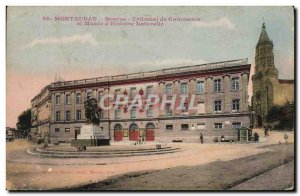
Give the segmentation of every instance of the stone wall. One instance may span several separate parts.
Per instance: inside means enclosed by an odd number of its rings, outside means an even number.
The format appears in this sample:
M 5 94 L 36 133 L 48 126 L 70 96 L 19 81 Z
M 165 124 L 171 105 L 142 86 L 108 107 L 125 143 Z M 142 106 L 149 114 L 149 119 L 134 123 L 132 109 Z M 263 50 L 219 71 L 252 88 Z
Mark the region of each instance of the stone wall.
M 287 101 L 292 102 L 294 101 L 294 95 L 295 93 L 294 88 L 294 84 L 281 84 L 279 83 L 275 88 L 275 92 L 274 105 L 284 105 Z

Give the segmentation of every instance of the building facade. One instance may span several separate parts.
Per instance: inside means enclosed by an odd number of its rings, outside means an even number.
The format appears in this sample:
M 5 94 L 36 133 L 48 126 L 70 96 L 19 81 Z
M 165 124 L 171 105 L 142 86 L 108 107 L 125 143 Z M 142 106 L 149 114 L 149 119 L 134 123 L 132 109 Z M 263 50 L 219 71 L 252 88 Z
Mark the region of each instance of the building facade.
M 24 134 L 23 136 L 22 131 L 18 130 L 14 128 L 6 127 L 6 141 L 10 141 L 16 139 L 20 139 L 24 138 Z
M 104 106 L 113 106 L 107 110 L 101 110 L 101 119 L 100 126 L 107 135 L 105 139 L 109 139 L 113 142 L 134 141 L 141 139 L 148 141 L 163 141 L 170 142 L 174 140 L 181 140 L 185 142 L 197 142 L 201 131 L 206 141 L 210 141 L 214 138 L 223 136 L 237 138 L 236 128 L 250 125 L 250 114 L 248 110 L 248 94 L 247 90 L 251 65 L 244 59 L 236 60 L 166 69 L 154 71 L 87 79 L 52 83 L 44 88 L 32 101 L 32 132 L 40 138 L 49 134 L 51 141 L 71 142 L 80 131 L 81 126 L 85 123 L 85 116 L 84 101 L 90 98 L 100 100 L 109 94 L 113 96 L 104 100 Z M 147 108 L 135 108 L 128 110 L 130 104 L 124 104 L 114 108 L 115 100 L 118 94 L 128 95 L 130 103 L 137 94 L 141 97 L 142 105 L 145 105 L 148 97 L 153 94 L 158 95 L 160 102 Z M 179 110 L 172 109 L 167 103 L 165 108 L 161 109 L 160 105 L 164 96 L 169 100 L 173 99 L 174 95 L 178 97 L 185 96 L 184 104 L 180 99 L 175 99 L 175 107 L 183 105 L 183 109 Z M 188 106 L 193 98 L 193 109 L 187 110 Z
M 265 24 L 263 24 L 260 36 L 258 42 L 256 46 L 255 55 L 255 73 L 252 77 L 253 83 L 253 89 L 252 106 L 255 113 L 253 121 L 255 127 L 262 127 L 271 108 L 276 105 L 280 106 L 288 102 L 294 102 L 294 80 L 290 80 L 278 79 L 278 71 L 276 67 L 275 68 L 273 49 L 273 42 L 270 40 L 266 30 Z

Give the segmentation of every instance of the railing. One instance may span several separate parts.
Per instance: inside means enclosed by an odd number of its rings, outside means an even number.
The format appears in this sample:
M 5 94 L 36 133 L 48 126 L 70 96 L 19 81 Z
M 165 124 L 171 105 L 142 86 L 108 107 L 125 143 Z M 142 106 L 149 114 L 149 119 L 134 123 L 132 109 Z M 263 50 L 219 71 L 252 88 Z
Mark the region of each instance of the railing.
M 159 72 L 163 72 L 161 71 L 152 71 L 148 72 L 144 72 L 143 75 L 145 77 L 156 76 Z
M 189 66 L 170 68 L 160 70 L 145 72 L 141 72 L 137 73 L 127 74 L 111 76 L 102 77 L 86 79 L 70 81 L 65 81 L 55 82 L 50 85 L 53 87 L 67 86 L 74 85 L 85 84 L 101 82 L 117 81 L 131 79 L 146 77 L 157 76 L 176 73 L 189 72 L 217 69 L 239 65 L 243 65 L 248 63 L 248 59 L 247 58 L 245 59 L 241 59 L 228 61 L 212 63 L 208 63 L 204 64 Z
M 114 81 L 122 80 L 127 79 L 127 75 L 117 75 L 115 76 L 111 76 L 111 80 Z
M 131 79 L 143 77 L 143 72 L 139 73 L 137 73 L 129 74 L 127 75 L 127 79 Z
M 109 81 L 109 77 L 107 76 L 105 77 L 94 78 L 78 80 L 70 81 L 61 81 L 52 83 L 51 86 L 54 87 L 66 86 L 75 85 L 86 84 L 100 82 L 104 82 Z

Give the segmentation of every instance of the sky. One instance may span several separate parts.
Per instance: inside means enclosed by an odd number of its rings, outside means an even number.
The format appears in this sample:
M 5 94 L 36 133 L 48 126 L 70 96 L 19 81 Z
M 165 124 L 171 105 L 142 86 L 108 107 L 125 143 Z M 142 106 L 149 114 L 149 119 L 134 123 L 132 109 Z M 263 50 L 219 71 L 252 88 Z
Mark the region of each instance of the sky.
M 7 112 L 6 125 L 12 127 L 16 126 L 18 115 L 30 107 L 30 102 L 33 97 L 38 94 L 43 87 L 59 78 L 66 80 L 71 80 L 154 70 L 170 67 L 183 66 L 245 58 L 252 65 L 251 74 L 255 65 L 254 59 L 255 49 L 261 30 L 262 23 L 265 22 L 268 35 L 273 40 L 274 46 L 275 65 L 279 71 L 279 79 L 294 79 L 294 11 L 292 7 L 195 7 L 8 7 L 7 14 L 7 48 L 6 71 L 7 88 L 6 93 L 7 99 Z M 103 22 L 105 17 L 133 19 L 131 17 L 175 17 L 200 18 L 200 21 L 178 22 L 166 21 L 163 26 L 142 26 L 103 26 L 97 25 L 91 26 L 77 25 L 77 22 L 67 21 L 55 21 L 55 17 L 96 17 L 98 22 Z M 252 96 L 251 79 L 249 85 L 249 95 Z M 47 17 L 53 20 L 45 20 Z

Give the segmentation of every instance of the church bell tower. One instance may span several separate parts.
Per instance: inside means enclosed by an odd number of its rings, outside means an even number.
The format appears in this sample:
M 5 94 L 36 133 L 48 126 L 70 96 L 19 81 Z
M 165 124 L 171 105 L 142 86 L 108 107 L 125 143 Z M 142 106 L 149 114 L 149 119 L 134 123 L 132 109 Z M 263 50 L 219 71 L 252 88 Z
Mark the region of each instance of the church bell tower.
M 255 74 L 257 77 L 262 76 L 268 76 L 278 78 L 278 71 L 274 65 L 273 43 L 269 38 L 269 37 L 266 30 L 265 23 L 263 23 L 261 33 L 258 42 L 256 46 L 255 55 Z
M 255 119 L 252 120 L 254 124 L 253 126 L 257 127 L 261 127 L 265 121 L 268 113 L 272 106 L 274 101 L 273 96 L 273 88 L 274 84 L 278 82 L 278 71 L 274 64 L 273 43 L 270 39 L 267 33 L 265 23 L 263 23 L 261 31 L 258 42 L 256 46 L 255 55 L 255 72 L 253 76 L 252 75 L 253 86 L 252 107 L 255 113 Z

